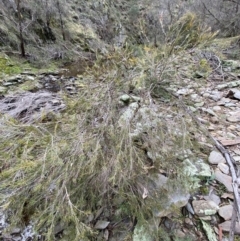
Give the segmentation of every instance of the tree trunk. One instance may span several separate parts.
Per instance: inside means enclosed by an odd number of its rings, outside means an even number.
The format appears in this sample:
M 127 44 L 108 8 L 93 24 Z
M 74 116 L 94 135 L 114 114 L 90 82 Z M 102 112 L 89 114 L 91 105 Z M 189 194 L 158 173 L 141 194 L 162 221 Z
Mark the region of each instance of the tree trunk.
M 20 5 L 20 1 L 22 0 L 17 0 L 17 10 L 18 18 L 19 30 L 20 46 L 21 56 L 24 57 L 26 56 L 25 52 L 24 39 L 22 31 L 22 19 Z
M 61 27 L 62 35 L 64 42 L 66 40 L 64 30 L 64 26 L 62 17 L 62 13 L 60 7 L 59 1 L 58 0 L 56 1 L 59 14 Z

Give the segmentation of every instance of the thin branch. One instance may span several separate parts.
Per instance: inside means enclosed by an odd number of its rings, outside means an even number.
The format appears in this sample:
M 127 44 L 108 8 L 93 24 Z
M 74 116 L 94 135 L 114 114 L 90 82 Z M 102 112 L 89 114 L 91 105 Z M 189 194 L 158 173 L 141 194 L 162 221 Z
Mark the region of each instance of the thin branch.
M 220 24 L 220 20 L 218 20 L 212 12 L 206 7 L 205 3 L 201 1 L 206 11 L 219 23 L 217 24 Z

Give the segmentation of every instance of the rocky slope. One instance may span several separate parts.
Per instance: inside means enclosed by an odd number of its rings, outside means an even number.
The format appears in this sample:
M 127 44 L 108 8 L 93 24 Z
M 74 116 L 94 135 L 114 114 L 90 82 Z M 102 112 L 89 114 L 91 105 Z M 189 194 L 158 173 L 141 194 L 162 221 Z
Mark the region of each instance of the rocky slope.
M 0 119 L 1 131 L 0 145 L 1 155 L 1 174 L 0 178 L 1 200 L 1 235 L 3 240 L 125 240 L 217 240 L 217 237 L 227 240 L 234 197 L 232 185 L 232 177 L 225 159 L 216 148 L 211 136 L 228 149 L 237 170 L 240 156 L 239 149 L 239 115 L 240 111 L 239 90 L 240 63 L 238 59 L 229 59 L 238 48 L 235 44 L 238 38 L 234 39 L 218 40 L 209 45 L 176 52 L 166 56 L 162 55 L 162 49 L 137 46 L 133 49 L 116 50 L 105 57 L 96 60 L 93 65 L 85 67 L 78 75 L 69 77 L 66 71 L 34 73 L 29 70 L 15 76 L 2 75 L 1 82 Z M 237 224 L 236 235 L 240 232 Z
M 18 6 L 14 1 L 1 1 L 0 46 L 1 50 L 0 63 L 0 228 L 0 240 L 148 240 L 227 240 L 236 195 L 233 191 L 237 184 L 226 160 L 228 154 L 237 174 L 240 155 L 239 151 L 240 89 L 239 37 L 212 41 L 216 34 L 212 32 L 191 12 L 181 17 L 189 2 L 176 1 L 169 4 L 157 1 L 100 1 L 67 1 L 48 1 L 20 1 Z M 21 40 L 25 46 L 26 58 L 21 60 L 17 57 Z M 221 153 L 216 149 L 216 140 L 229 151 Z M 240 232 L 238 222 L 235 229 L 236 237 Z M 56 65 L 62 64 L 63 68 L 56 70 Z M 45 70 L 39 68 L 44 65 Z

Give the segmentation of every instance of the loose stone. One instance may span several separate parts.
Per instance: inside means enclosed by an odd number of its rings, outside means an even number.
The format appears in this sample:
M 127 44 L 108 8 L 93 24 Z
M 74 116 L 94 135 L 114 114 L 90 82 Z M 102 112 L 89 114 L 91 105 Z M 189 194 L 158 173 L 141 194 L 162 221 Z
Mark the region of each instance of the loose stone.
M 216 169 L 215 174 L 215 179 L 219 182 L 223 184 L 227 189 L 229 192 L 233 192 L 232 183 L 232 177 L 228 176 L 229 175 L 224 174 L 218 169 Z
M 231 223 L 231 221 L 226 221 L 224 222 L 220 224 L 219 223 L 219 227 L 221 227 L 223 231 L 228 232 L 230 231 Z M 235 234 L 240 234 L 240 223 L 238 222 L 236 222 L 235 230 Z
M 226 163 L 226 161 L 222 154 L 220 152 L 216 151 L 212 151 L 210 154 L 210 156 L 208 158 L 209 163 L 211 164 Z
M 199 215 L 197 216 L 202 217 L 216 214 L 217 210 L 219 209 L 218 205 L 217 205 L 212 201 L 198 200 L 194 200 L 192 203 L 194 211 L 195 211 L 196 215 Z
M 228 165 L 227 165 L 223 163 L 219 163 L 218 166 L 218 167 L 223 173 L 228 175 L 229 173 L 229 169 Z
M 230 220 L 232 216 L 233 208 L 233 206 L 231 205 L 227 205 L 220 207 L 220 209 L 218 211 L 219 215 L 225 219 L 223 220 Z

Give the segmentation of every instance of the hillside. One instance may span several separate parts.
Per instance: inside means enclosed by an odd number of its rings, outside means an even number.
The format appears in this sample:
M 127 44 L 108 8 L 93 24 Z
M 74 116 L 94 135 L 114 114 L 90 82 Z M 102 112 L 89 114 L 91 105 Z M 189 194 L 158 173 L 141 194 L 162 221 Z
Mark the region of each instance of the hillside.
M 174 5 L 152 1 L 86 1 L 48 1 L 2 1 L 0 17 L 4 24 L 0 24 L 0 68 L 0 240 L 131 240 L 135 241 L 174 240 L 239 240 L 239 221 L 233 230 L 229 225 L 234 219 L 233 207 L 238 211 L 237 171 L 240 158 L 240 126 L 240 71 L 239 36 L 223 38 L 214 25 L 210 29 L 193 10 L 196 5 L 181 1 Z M 168 11 L 172 14 L 164 15 Z

